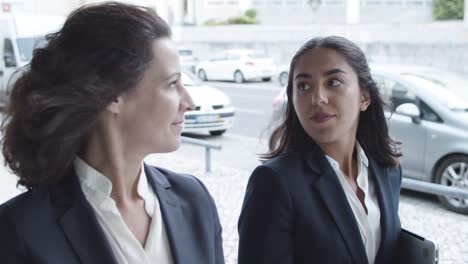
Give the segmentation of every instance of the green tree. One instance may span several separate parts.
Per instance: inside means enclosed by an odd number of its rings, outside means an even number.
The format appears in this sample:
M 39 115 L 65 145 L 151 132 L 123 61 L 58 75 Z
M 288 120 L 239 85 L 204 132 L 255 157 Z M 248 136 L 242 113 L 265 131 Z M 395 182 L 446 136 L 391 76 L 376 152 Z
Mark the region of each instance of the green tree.
M 251 8 L 252 9 L 247 9 L 245 12 L 245 16 L 253 19 L 254 20 L 255 20 L 257 15 L 257 11 L 255 9 Z
M 434 0 L 433 5 L 433 16 L 435 20 L 442 20 L 459 19 L 463 19 L 464 13 L 464 0 Z

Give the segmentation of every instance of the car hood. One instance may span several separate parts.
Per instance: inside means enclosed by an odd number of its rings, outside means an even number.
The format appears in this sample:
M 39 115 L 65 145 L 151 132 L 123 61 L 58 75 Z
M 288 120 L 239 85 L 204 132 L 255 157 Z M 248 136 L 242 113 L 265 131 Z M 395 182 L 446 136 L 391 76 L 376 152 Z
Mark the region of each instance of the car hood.
M 187 90 L 192 98 L 196 106 L 207 105 L 226 105 L 230 104 L 230 100 L 226 94 L 215 88 L 207 86 L 184 86 Z

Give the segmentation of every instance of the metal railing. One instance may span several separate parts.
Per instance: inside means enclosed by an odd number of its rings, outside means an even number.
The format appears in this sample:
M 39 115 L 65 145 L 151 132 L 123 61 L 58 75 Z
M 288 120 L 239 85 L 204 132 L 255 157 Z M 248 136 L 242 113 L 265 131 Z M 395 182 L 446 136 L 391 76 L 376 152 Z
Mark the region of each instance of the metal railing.
M 448 186 L 432 183 L 425 182 L 406 178 L 403 178 L 402 183 L 402 188 L 405 189 L 411 190 L 437 195 L 463 199 L 468 199 L 468 189 L 463 189 L 456 187 Z
M 216 144 L 210 143 L 206 141 L 182 136 L 181 139 L 182 142 L 194 145 L 201 146 L 205 148 L 205 173 L 211 173 L 211 149 L 221 150 L 222 148 L 221 144 Z

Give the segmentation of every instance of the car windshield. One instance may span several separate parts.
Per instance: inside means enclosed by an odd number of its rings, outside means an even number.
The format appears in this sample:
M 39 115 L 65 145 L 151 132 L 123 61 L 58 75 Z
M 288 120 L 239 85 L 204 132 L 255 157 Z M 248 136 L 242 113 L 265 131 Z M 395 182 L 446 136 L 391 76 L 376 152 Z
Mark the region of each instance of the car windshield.
M 406 73 L 402 75 L 406 80 L 420 87 L 424 87 L 424 92 L 429 94 L 435 98 L 445 106 L 451 110 L 456 111 L 468 111 L 468 93 L 465 91 L 468 87 L 468 80 L 451 73 L 435 72 L 425 72 L 423 73 Z
M 27 37 L 23 38 L 19 38 L 17 39 L 17 43 L 19 51 L 20 59 L 22 61 L 29 62 L 32 58 L 33 54 L 33 50 L 36 48 L 41 47 L 45 45 L 45 41 L 44 37 Z
M 181 74 L 182 84 L 185 86 L 197 86 L 199 82 L 196 76 L 193 75 L 189 73 L 184 72 Z
M 266 58 L 266 57 L 265 53 L 258 51 L 254 51 L 249 53 L 246 55 L 250 58 L 255 59 L 261 59 Z
M 178 52 L 180 56 L 192 56 L 192 50 L 179 50 Z

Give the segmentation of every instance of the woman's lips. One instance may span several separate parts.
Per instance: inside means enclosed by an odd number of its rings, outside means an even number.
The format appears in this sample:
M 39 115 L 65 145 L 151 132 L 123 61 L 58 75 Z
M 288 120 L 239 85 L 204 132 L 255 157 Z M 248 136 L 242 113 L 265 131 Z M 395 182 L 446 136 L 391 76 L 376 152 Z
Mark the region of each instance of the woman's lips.
M 314 114 L 311 118 L 314 122 L 319 123 L 323 123 L 333 118 L 335 115 L 330 114 L 326 113 L 316 113 L 318 114 Z
M 184 121 L 178 121 L 171 124 L 175 126 L 181 130 L 183 129 L 184 125 Z

